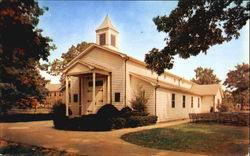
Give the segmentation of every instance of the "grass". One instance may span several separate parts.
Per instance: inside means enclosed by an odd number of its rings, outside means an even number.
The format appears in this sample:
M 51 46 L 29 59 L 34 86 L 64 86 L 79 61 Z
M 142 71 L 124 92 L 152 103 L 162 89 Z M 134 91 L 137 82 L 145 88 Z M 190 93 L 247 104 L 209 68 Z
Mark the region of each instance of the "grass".
M 248 137 L 249 139 L 248 127 L 225 126 L 225 125 L 199 123 L 189 123 L 165 128 L 161 128 L 132 133 L 126 134 L 121 137 L 125 141 L 138 145 L 146 147 L 183 152 L 202 154 L 217 155 L 247 155 L 248 151 Z
M 40 156 L 78 156 L 78 155 L 74 153 L 70 153 L 65 151 L 59 151 L 52 149 L 45 148 L 37 146 L 29 145 L 25 144 L 17 143 L 10 141 L 0 140 L 0 155 L 4 155 L 25 156 L 29 156 L 33 155 Z

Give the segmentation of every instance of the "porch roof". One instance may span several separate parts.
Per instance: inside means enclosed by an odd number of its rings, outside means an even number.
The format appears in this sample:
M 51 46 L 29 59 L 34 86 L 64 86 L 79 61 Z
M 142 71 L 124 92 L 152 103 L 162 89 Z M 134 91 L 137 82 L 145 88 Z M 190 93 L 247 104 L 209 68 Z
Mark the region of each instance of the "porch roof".
M 107 68 L 97 64 L 88 62 L 86 61 L 79 60 L 75 62 L 66 68 L 63 72 L 67 75 L 77 75 L 81 74 L 90 73 L 94 71 L 98 73 L 104 74 L 104 73 L 106 74 L 112 71 Z

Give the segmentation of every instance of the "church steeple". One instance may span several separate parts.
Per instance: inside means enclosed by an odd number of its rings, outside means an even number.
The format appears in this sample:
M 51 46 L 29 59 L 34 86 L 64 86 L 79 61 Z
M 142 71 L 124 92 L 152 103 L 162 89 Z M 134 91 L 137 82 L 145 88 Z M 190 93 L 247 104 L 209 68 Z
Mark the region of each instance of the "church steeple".
M 118 50 L 119 32 L 117 30 L 113 25 L 108 15 L 107 14 L 104 20 L 100 26 L 96 29 L 96 42 L 97 44 L 114 50 Z

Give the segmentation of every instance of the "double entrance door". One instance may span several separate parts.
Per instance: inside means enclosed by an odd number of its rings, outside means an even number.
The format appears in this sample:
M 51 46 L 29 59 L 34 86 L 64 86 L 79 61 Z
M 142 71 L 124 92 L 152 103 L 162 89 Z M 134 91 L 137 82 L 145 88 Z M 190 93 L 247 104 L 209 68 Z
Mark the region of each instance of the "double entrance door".
M 87 114 L 96 113 L 100 108 L 101 107 L 105 104 L 106 90 L 106 83 L 104 78 L 97 78 L 95 84 L 95 103 L 92 102 L 93 98 L 93 81 L 91 80 L 87 80 L 87 91 L 86 98 Z M 94 110 L 94 106 L 95 108 L 95 113 Z

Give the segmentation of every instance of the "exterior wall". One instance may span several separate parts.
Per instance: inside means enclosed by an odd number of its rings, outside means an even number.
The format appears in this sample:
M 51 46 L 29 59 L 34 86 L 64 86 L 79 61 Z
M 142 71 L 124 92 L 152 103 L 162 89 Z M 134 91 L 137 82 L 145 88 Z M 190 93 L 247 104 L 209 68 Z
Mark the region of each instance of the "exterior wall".
M 201 112 L 204 113 L 209 113 L 211 108 L 212 107 L 213 107 L 214 96 L 202 96 L 202 101 L 201 99 L 202 103 L 202 108 Z
M 131 97 L 128 102 L 128 106 L 131 107 L 132 107 L 132 106 L 130 102 L 135 96 L 137 93 L 139 87 L 142 87 L 143 90 L 145 90 L 146 97 L 148 98 L 148 102 L 146 106 L 147 106 L 147 112 L 153 115 L 155 115 L 155 99 L 154 94 L 155 90 L 153 86 L 150 84 L 146 82 L 140 80 L 132 76 L 131 78 L 130 76 L 131 81 L 130 79 L 130 85 L 129 83 L 130 87 L 127 89 L 130 90 L 130 95 L 131 93 L 130 97 Z
M 78 107 L 79 109 L 79 102 L 76 102 L 76 104 L 73 99 L 74 94 L 77 94 L 78 96 L 78 101 L 79 101 L 79 82 L 78 77 L 70 76 L 70 81 L 69 94 L 70 94 L 69 98 L 70 98 L 69 102 L 69 106 L 73 114 L 79 114 L 78 111 L 79 113 Z
M 178 92 L 173 92 L 169 90 L 161 88 L 158 88 L 157 91 L 157 97 L 156 95 L 157 101 L 157 110 L 156 110 L 158 118 L 158 122 L 170 120 L 174 120 L 184 118 L 188 118 L 189 113 L 200 113 L 201 111 L 201 99 L 200 102 L 200 107 L 198 107 L 198 98 L 201 98 L 198 96 L 196 96 L 182 93 Z M 173 109 L 172 106 L 172 94 L 175 94 L 175 106 Z M 185 108 L 183 108 L 183 96 L 185 96 L 186 97 Z M 193 97 L 193 108 L 191 108 L 191 97 Z
M 46 98 L 46 107 L 50 107 L 48 108 L 54 107 L 52 106 L 56 103 L 55 102 L 63 99 L 63 94 L 59 91 L 50 91 L 48 96 Z
M 124 94 L 124 89 L 125 83 L 124 79 L 125 69 L 124 62 L 125 62 L 121 57 L 111 53 L 105 52 L 104 50 L 96 48 L 95 48 L 87 54 L 83 56 L 80 60 L 97 64 L 102 66 L 110 70 L 111 70 L 111 80 L 112 104 L 116 106 L 118 109 L 122 109 L 125 105 Z M 115 94 L 116 92 L 120 93 L 120 102 L 115 102 Z

